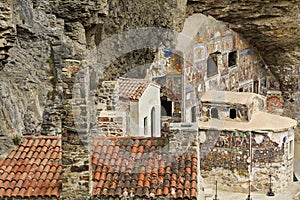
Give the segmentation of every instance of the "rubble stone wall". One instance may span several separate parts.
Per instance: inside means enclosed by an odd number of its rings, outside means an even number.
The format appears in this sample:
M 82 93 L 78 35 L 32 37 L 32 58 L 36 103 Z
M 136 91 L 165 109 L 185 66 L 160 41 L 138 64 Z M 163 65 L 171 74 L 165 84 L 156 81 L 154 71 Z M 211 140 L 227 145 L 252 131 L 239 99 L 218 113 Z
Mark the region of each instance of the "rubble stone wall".
M 216 180 L 220 183 L 220 188 L 232 191 L 247 192 L 249 185 L 249 178 L 251 182 L 252 191 L 267 192 L 269 185 L 269 174 L 271 174 L 273 179 L 273 185 L 274 191 L 279 192 L 287 188 L 293 182 L 293 152 L 288 153 L 288 141 L 293 140 L 293 132 L 272 133 L 266 134 L 243 132 L 213 131 L 203 132 L 205 131 L 200 131 L 200 159 L 201 175 L 208 184 L 214 184 Z M 251 141 L 251 148 L 250 145 L 250 139 Z
M 72 60 L 65 60 L 66 64 L 62 71 L 63 71 L 62 77 L 63 83 L 63 98 L 64 114 L 62 122 L 62 148 L 63 152 L 62 159 L 63 166 L 62 181 L 63 181 L 62 188 L 61 199 L 88 199 L 90 190 L 90 166 L 91 158 L 89 150 L 90 138 L 90 132 L 92 124 L 90 118 L 90 109 L 89 100 L 90 96 L 89 79 L 90 76 L 89 69 L 84 67 L 80 61 Z

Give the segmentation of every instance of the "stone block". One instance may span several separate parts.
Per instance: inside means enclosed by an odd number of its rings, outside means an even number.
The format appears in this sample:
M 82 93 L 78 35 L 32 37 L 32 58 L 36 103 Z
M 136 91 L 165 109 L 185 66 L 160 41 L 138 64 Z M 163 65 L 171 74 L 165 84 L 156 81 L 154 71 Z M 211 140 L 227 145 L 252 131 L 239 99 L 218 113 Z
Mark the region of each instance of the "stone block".
M 79 172 L 88 171 L 89 167 L 88 165 L 83 165 L 79 166 L 72 166 L 71 168 L 71 172 Z

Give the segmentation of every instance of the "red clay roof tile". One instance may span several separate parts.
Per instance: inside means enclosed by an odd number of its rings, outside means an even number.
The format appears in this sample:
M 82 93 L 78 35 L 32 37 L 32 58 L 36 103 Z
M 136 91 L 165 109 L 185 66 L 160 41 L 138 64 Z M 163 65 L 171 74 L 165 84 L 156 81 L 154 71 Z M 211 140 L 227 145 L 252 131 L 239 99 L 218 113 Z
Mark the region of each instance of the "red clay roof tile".
M 197 194 L 196 189 L 192 188 L 194 189 L 191 189 L 191 198 L 196 198 Z
M 7 198 L 16 197 L 20 198 L 27 197 L 25 198 L 51 196 L 58 198 L 60 195 L 61 188 L 60 175 L 62 171 L 61 162 L 49 162 L 50 156 L 53 160 L 57 160 L 61 159 L 61 144 L 59 136 L 26 136 L 18 147 L 5 158 L 2 160 L 1 169 L 5 170 L 1 176 L 0 174 L 0 181 L 3 181 L 0 187 L 0 198 Z M 54 172 L 56 176 L 52 177 Z
M 30 198 L 33 191 L 34 191 L 33 187 L 28 187 L 28 188 L 25 193 L 24 196 L 24 197 L 29 198 Z
M 92 145 L 91 149 L 95 149 L 92 154 L 93 176 L 95 183 L 92 192 L 93 196 L 108 196 L 118 198 L 122 196 L 126 190 L 129 196 L 131 191 L 134 196 L 144 198 L 149 198 L 151 195 L 157 197 L 162 195 L 167 196 L 171 195 L 176 198 L 182 198 L 184 197 L 190 199 L 195 198 L 190 195 L 191 191 L 189 189 L 193 183 L 190 182 L 191 175 L 187 174 L 186 171 L 192 174 L 196 173 L 192 171 L 191 154 L 182 156 L 166 152 L 162 153 L 161 150 L 165 144 L 165 140 L 162 138 L 148 138 L 118 137 L 112 138 L 96 138 Z M 117 145 L 119 148 L 111 150 L 112 145 Z M 97 158 L 101 156 L 101 160 Z M 185 185 L 189 188 L 184 188 Z
M 4 188 L 0 188 L 0 198 L 2 198 L 4 193 L 5 193 L 5 189 Z
M 51 197 L 52 187 L 48 187 L 47 191 L 45 192 L 45 196 L 50 197 Z
M 14 188 L 12 193 L 11 196 L 13 197 L 17 197 L 17 196 L 19 193 L 20 188 L 16 187 L 17 188 Z

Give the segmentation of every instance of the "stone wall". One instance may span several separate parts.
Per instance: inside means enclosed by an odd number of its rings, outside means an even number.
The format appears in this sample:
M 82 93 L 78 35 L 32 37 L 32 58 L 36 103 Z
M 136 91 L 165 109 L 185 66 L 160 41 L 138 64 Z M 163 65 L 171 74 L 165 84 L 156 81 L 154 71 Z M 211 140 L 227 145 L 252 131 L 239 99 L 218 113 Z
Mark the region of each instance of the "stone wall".
M 124 112 L 113 111 L 109 112 L 101 111 L 98 119 L 99 123 L 100 134 L 102 134 L 106 136 L 124 136 L 126 132 L 126 126 L 127 128 L 126 119 L 126 113 Z
M 281 132 L 283 133 L 266 134 L 243 132 L 213 131 L 208 131 L 206 134 L 204 131 L 200 131 L 200 159 L 201 174 L 202 176 L 208 184 L 214 184 L 216 180 L 220 183 L 220 189 L 231 191 L 247 192 L 249 185 L 249 178 L 251 181 L 251 187 L 252 191 L 267 192 L 269 185 L 269 179 L 268 175 L 271 174 L 273 181 L 273 190 L 276 192 L 280 192 L 287 188 L 293 182 L 293 152 L 288 154 L 288 141 L 293 139 L 293 133 Z
M 89 73 L 89 69 L 84 66 L 82 62 L 74 60 L 65 60 L 66 66 L 62 69 L 63 91 L 63 98 L 64 114 L 62 122 L 62 142 L 63 154 L 62 159 L 63 167 L 62 182 L 63 180 L 62 188 L 61 199 L 88 199 L 90 190 L 90 178 L 91 180 L 90 172 L 91 168 L 90 167 L 91 157 L 89 152 L 90 136 L 90 129 L 91 125 L 89 103 L 90 94 L 89 81 L 90 74 Z
M 0 70 L 2 70 L 4 66 L 8 61 L 9 53 L 9 49 L 12 48 L 16 38 L 16 32 L 14 23 L 12 21 L 13 8 L 12 7 L 13 1 L 6 1 L 6 3 L 2 2 L 0 4 L 0 13 L 1 17 L 0 22 L 1 29 L 0 34 Z
M 198 133 L 197 129 L 194 130 L 190 128 L 185 128 L 175 127 L 171 129 L 174 131 L 171 136 L 170 134 L 169 136 L 169 148 L 171 152 L 187 152 L 185 151 L 197 152 L 197 137 Z
M 96 98 L 95 105 L 96 103 L 97 112 L 104 111 L 114 111 L 119 110 L 119 88 L 117 82 L 118 81 L 101 81 L 96 91 Z

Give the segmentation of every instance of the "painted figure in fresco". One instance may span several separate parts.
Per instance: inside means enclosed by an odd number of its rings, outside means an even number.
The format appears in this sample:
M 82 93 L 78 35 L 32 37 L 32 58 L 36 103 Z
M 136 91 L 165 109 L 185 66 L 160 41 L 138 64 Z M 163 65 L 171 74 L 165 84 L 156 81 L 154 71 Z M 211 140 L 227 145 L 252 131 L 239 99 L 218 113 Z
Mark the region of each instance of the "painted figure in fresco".
M 243 121 L 247 121 L 248 119 L 247 110 L 246 109 L 237 110 L 240 112 L 238 112 L 241 120 Z

